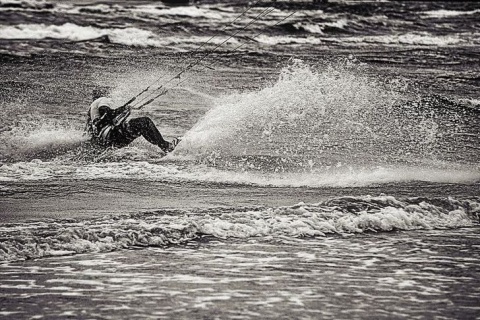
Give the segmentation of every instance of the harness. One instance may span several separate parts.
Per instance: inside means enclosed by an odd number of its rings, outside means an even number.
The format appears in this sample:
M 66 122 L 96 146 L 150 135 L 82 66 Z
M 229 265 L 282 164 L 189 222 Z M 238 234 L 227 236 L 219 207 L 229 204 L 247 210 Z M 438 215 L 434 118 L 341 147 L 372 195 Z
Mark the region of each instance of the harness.
M 124 136 L 128 137 L 130 136 L 123 126 L 123 124 L 130 114 L 132 112 L 128 109 L 117 116 L 112 120 L 113 124 L 108 124 L 104 126 L 96 136 L 99 141 L 104 145 L 108 145 L 115 142 L 112 136 L 115 129 Z

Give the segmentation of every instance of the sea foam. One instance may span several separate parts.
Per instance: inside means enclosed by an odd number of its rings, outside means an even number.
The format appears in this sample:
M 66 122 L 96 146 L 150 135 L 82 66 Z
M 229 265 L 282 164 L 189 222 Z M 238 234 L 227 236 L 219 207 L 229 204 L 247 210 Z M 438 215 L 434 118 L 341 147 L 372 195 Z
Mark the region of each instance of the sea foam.
M 138 14 L 153 16 L 177 16 L 193 18 L 211 19 L 218 20 L 223 20 L 230 19 L 235 16 L 235 13 L 226 12 L 222 11 L 215 11 L 208 8 L 202 7 L 202 8 L 194 6 L 183 6 L 167 8 L 162 8 L 157 6 L 147 5 L 143 5 L 141 6 L 137 6 L 129 10 L 132 12 Z
M 480 12 L 480 9 L 473 10 L 469 11 L 465 11 L 449 10 L 441 9 L 439 10 L 435 10 L 422 12 L 421 15 L 422 15 L 427 18 L 439 18 L 456 17 L 466 15 L 472 15 L 476 14 Z
M 440 35 L 434 35 L 426 33 L 406 33 L 406 34 L 371 36 L 365 36 L 345 37 L 334 39 L 335 41 L 339 42 L 367 43 L 375 43 L 393 45 L 411 45 L 434 46 L 445 46 L 465 44 L 469 43 L 466 39 L 472 38 L 474 42 L 479 38 L 471 35 L 465 35 L 462 38 L 459 34 L 442 36 Z

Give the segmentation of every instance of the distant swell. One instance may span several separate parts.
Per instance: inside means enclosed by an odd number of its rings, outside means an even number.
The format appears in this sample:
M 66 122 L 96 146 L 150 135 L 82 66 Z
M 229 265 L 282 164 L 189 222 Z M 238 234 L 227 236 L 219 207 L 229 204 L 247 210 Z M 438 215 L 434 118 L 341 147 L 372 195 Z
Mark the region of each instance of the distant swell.
M 89 26 L 82 26 L 71 23 L 66 23 L 62 25 L 28 24 L 21 24 L 12 26 L 6 25 L 0 25 L 0 39 L 11 39 L 15 40 L 24 39 L 32 40 L 53 39 L 59 39 L 73 41 L 85 41 L 102 39 L 103 41 L 107 40 L 112 43 L 140 47 L 158 47 L 162 48 L 167 45 L 174 45 L 181 43 L 202 44 L 211 38 L 207 36 L 187 36 L 183 37 L 173 36 L 160 36 L 151 31 L 133 27 L 119 28 L 100 28 Z M 212 44 L 219 44 L 225 42 L 228 44 L 233 43 L 238 43 L 233 39 L 228 39 L 225 37 L 217 37 L 209 42 Z
M 322 237 L 327 235 L 402 230 L 440 229 L 449 228 L 469 227 L 477 225 L 480 217 L 480 199 L 460 200 L 449 198 L 428 199 L 416 198 L 401 200 L 389 196 L 365 197 L 341 197 L 314 204 L 301 203 L 291 206 L 250 210 L 245 208 L 231 209 L 212 209 L 200 212 L 180 211 L 162 211 L 117 217 L 107 217 L 85 220 L 64 220 L 3 225 L 0 229 L 0 261 L 11 261 L 80 253 L 105 252 L 134 247 L 165 246 L 183 243 L 207 236 L 223 239 L 234 238 L 267 237 L 275 239 L 281 237 Z

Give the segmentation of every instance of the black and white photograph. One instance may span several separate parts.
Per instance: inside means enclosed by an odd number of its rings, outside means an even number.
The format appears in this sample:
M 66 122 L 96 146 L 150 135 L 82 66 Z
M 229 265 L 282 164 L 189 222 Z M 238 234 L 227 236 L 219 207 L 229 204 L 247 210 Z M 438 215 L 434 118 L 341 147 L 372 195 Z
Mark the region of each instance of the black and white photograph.
M 0 0 L 0 291 L 0 319 L 17 320 L 30 319 L 304 319 L 480 319 L 480 1 L 291 0 Z

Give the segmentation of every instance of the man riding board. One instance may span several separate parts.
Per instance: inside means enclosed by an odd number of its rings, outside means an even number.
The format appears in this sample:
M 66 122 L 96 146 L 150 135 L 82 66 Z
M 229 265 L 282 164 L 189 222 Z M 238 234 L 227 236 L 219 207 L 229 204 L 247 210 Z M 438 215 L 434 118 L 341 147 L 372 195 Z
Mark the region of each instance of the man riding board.
M 129 118 L 130 110 L 130 106 L 124 106 L 114 109 L 112 100 L 106 96 L 106 91 L 101 89 L 95 89 L 93 92 L 93 101 L 90 106 L 88 111 L 86 132 L 90 134 L 94 143 L 104 147 L 125 147 L 139 137 L 142 136 L 149 142 L 159 147 L 166 153 L 173 151 L 180 140 L 175 139 L 171 142 L 164 140 L 161 134 L 153 122 L 149 117 L 145 117 Z

